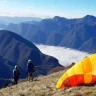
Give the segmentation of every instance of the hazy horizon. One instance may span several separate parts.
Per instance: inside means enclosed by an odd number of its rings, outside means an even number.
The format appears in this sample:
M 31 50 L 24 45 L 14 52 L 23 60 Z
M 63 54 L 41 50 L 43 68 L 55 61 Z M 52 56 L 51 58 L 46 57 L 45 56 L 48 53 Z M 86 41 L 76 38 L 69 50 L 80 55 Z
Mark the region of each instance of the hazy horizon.
M 76 50 L 71 49 L 69 48 L 61 47 L 51 46 L 45 45 L 41 45 L 35 44 L 40 50 L 42 53 L 52 56 L 58 59 L 59 63 L 64 66 L 67 66 L 74 62 L 76 63 L 85 57 L 91 54 L 89 54 L 89 53 Z
M 95 11 L 96 7 L 95 3 L 96 5 L 96 0 L 69 0 L 46 0 L 46 3 L 45 0 L 0 0 L 0 16 L 13 16 L 34 17 L 47 18 L 51 18 L 55 16 L 58 16 L 68 18 L 80 18 L 85 16 L 86 15 L 92 15 L 96 16 L 96 12 Z

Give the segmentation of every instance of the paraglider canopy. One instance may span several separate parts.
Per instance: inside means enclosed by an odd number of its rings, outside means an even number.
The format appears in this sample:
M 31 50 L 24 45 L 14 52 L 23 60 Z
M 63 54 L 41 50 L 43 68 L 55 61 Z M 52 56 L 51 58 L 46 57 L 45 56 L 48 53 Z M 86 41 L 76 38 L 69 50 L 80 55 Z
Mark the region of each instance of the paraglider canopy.
M 75 86 L 81 84 L 88 84 L 96 82 L 96 54 L 93 54 L 89 56 L 84 58 L 80 61 L 74 65 L 63 74 L 58 81 L 56 85 L 56 88 L 61 88 Z

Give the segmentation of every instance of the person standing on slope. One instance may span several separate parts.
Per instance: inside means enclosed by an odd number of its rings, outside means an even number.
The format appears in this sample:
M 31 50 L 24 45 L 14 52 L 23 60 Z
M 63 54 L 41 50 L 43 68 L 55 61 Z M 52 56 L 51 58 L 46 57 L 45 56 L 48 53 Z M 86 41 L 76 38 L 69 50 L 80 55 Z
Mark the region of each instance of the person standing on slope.
M 28 77 L 27 77 L 30 82 L 30 77 L 32 81 L 33 81 L 34 76 L 35 68 L 32 62 L 32 60 L 28 60 L 27 67 L 27 73 Z
M 13 70 L 13 72 L 14 84 L 17 84 L 19 79 L 20 73 L 18 66 L 16 65 Z

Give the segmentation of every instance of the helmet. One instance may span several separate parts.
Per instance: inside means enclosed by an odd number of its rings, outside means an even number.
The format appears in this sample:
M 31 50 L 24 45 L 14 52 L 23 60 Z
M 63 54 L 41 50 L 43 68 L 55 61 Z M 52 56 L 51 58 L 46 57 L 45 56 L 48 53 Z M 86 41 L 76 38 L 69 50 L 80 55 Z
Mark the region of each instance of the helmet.
M 16 66 L 15 64 L 15 69 L 18 68 L 17 64 Z
M 29 58 L 28 63 L 32 63 L 32 59 L 31 61 Z

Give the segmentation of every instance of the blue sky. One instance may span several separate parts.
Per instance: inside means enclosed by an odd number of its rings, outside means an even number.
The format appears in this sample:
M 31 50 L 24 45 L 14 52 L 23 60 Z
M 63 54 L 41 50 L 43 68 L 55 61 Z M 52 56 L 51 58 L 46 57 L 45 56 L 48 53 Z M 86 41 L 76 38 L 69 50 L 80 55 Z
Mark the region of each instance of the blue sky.
M 50 17 L 59 16 L 69 18 L 78 18 L 82 17 L 86 15 L 92 15 L 96 16 L 96 11 L 95 13 L 96 6 L 95 8 L 96 4 L 96 0 L 0 0 L 0 16 L 22 16 L 27 17 L 25 16 L 30 17 L 28 16 L 33 17 L 39 17 L 43 18 Z

